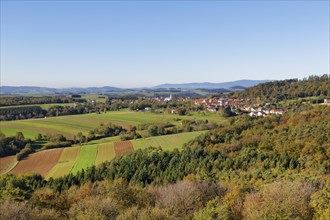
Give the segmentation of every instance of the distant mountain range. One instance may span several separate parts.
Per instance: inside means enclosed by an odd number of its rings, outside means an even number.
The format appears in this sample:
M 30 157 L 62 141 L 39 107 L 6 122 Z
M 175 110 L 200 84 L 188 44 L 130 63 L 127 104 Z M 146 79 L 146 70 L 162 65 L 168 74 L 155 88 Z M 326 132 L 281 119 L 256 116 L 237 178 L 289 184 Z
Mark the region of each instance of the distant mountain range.
M 75 93 L 73 94 L 80 93 L 100 93 L 119 92 L 124 91 L 124 89 L 113 87 L 108 86 L 102 87 L 97 87 L 77 88 L 54 88 L 42 87 L 22 86 L 1 86 L 0 89 L 0 93 L 3 94 L 56 94 Z
M 245 88 L 257 85 L 258 84 L 270 81 L 271 80 L 236 80 L 238 81 L 233 81 L 218 83 L 202 82 L 204 83 L 194 83 L 174 84 L 163 84 L 153 87 L 154 88 L 172 88 L 191 89 L 199 89 L 197 88 L 204 89 L 215 89 L 220 88 L 229 89 L 232 87 L 243 87 Z
M 135 91 L 141 90 L 141 88 L 131 89 L 125 89 L 114 87 L 109 86 L 99 87 L 75 88 L 50 88 L 46 87 L 24 86 L 0 86 L 0 94 L 67 94 L 88 93 L 86 94 L 95 93 L 112 93 L 130 91 Z M 142 90 L 155 91 L 168 90 L 173 89 L 194 90 L 198 89 L 214 91 L 223 92 L 240 91 L 244 89 L 261 83 L 267 82 L 270 80 L 237 80 L 239 81 L 234 81 L 218 83 L 212 83 L 208 82 L 200 83 L 169 84 L 162 84 L 154 87 L 144 88 Z

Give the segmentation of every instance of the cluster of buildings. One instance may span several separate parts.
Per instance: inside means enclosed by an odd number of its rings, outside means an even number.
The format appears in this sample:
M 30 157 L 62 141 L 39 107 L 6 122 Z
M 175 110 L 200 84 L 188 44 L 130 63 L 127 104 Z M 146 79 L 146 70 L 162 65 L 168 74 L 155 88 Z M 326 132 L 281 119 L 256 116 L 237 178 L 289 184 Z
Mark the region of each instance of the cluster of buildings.
M 239 99 L 235 99 L 217 98 L 198 98 L 200 99 L 195 99 L 195 104 L 197 105 L 201 105 L 205 106 L 208 111 L 212 111 L 213 112 L 217 111 L 222 108 L 225 107 L 229 106 L 234 108 L 238 108 L 241 106 L 243 106 L 246 101 L 251 101 L 249 100 Z
M 275 108 L 277 107 L 272 105 L 268 103 L 267 102 L 264 106 L 257 104 L 247 104 L 251 102 L 251 100 L 249 99 L 244 99 L 220 98 L 217 97 L 213 98 L 203 98 L 195 99 L 195 104 L 198 105 L 203 105 L 208 111 L 215 112 L 225 107 L 230 107 L 232 112 L 233 112 L 237 114 L 248 114 L 252 117 L 264 117 L 271 114 L 282 115 L 285 111 L 285 109 L 281 108 Z

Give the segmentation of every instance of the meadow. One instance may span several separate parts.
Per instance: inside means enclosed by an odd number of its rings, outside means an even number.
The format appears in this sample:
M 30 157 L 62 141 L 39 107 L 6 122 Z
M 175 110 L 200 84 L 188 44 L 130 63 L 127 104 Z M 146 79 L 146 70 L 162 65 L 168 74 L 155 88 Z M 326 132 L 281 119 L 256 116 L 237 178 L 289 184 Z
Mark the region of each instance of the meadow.
M 172 150 L 175 148 L 181 149 L 182 145 L 186 143 L 200 135 L 206 132 L 207 131 L 198 131 L 194 132 L 181 133 L 177 134 L 151 137 L 132 140 L 130 141 L 133 145 L 135 150 L 140 149 L 144 149 L 148 147 L 161 147 L 165 150 Z
M 39 133 L 44 134 L 62 134 L 68 138 L 71 138 L 79 132 L 81 132 L 86 135 L 90 131 L 97 127 L 102 123 L 106 123 L 110 122 L 124 127 L 125 128 L 143 123 L 162 122 L 170 121 L 174 122 L 178 119 L 192 119 L 213 121 L 218 123 L 222 123 L 226 120 L 214 113 L 194 113 L 190 115 L 182 116 L 170 114 L 159 114 L 148 112 L 136 112 L 124 110 L 125 111 L 115 111 L 98 114 L 94 113 L 88 114 L 53 117 L 49 118 L 35 119 L 11 121 L 6 121 L 0 122 L 1 130 L 6 136 L 10 136 L 14 135 L 19 131 L 23 132 L 25 137 L 34 139 Z

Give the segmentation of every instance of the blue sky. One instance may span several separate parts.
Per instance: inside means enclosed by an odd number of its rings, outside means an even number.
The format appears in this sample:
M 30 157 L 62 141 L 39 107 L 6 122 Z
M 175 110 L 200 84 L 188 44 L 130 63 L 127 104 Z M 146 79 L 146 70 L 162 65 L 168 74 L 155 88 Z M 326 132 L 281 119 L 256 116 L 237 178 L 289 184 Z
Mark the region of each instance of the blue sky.
M 233 1 L 208 1 L 204 2 L 194 1 L 142 1 L 138 2 L 130 1 L 121 2 L 111 1 L 1 1 L 1 85 L 26 85 L 56 87 L 114 86 L 123 87 L 151 86 L 163 83 L 207 82 L 221 82 L 242 79 L 273 79 L 302 78 L 312 74 L 320 75 L 329 72 L 329 1 Z

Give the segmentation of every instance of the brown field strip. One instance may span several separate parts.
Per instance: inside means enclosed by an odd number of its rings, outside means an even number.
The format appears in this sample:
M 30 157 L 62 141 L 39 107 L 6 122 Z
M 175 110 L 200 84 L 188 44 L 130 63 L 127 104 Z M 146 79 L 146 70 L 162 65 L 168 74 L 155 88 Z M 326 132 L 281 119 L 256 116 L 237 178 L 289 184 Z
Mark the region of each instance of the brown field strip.
M 7 170 L 11 164 L 15 163 L 16 155 L 11 155 L 13 156 L 8 156 L 0 158 L 0 173 L 1 173 Z
M 31 154 L 25 159 L 21 161 L 16 165 L 14 169 L 9 172 L 15 174 L 26 173 L 38 173 L 42 175 L 42 176 L 46 176 L 49 171 L 56 165 L 59 159 L 62 152 L 63 148 L 58 148 L 54 149 L 46 150 Z
M 120 156 L 121 155 L 128 152 L 133 152 L 134 150 L 132 143 L 129 141 L 123 141 L 119 142 L 115 142 L 114 145 L 115 152 L 116 156 Z

